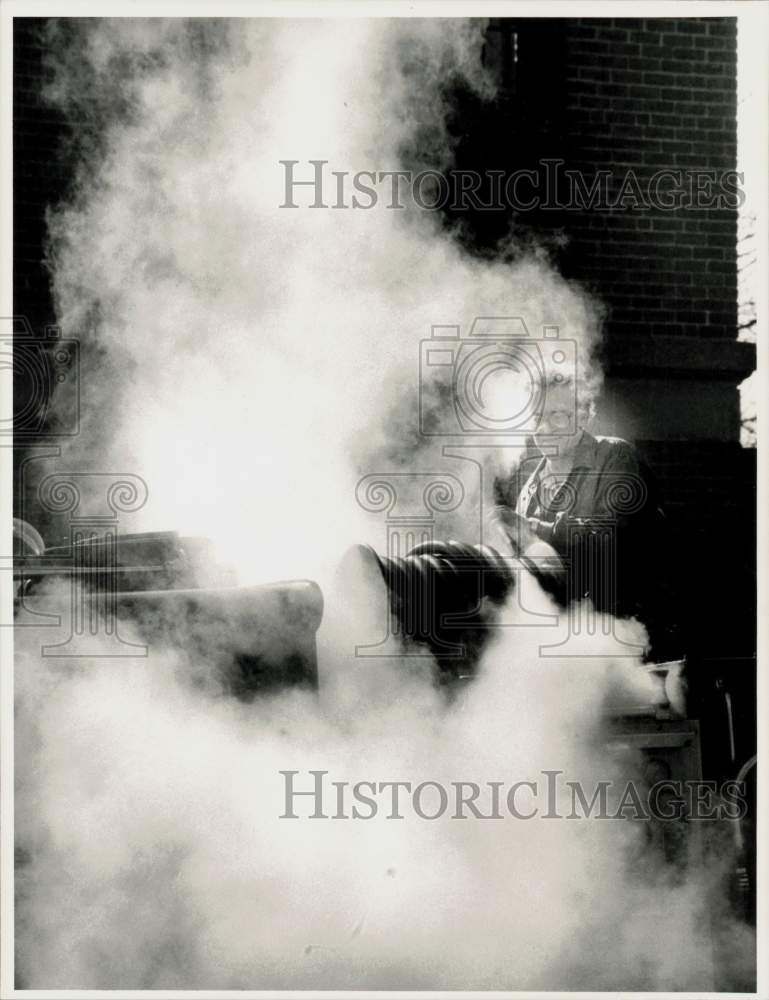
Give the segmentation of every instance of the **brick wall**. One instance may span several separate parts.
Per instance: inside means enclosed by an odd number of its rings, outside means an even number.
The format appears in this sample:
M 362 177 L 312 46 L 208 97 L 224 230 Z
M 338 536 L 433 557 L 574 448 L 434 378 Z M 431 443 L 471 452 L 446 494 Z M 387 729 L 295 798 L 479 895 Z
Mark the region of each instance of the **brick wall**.
M 490 105 L 460 92 L 452 125 L 458 169 L 511 173 L 534 170 L 540 178 L 552 172 L 542 164 L 560 161 L 559 177 L 551 182 L 556 203 L 501 211 L 446 212 L 449 224 L 463 223 L 462 235 L 469 250 L 488 254 L 509 231 L 520 246 L 544 243 L 562 273 L 588 287 L 606 307 L 604 363 L 608 373 L 603 431 L 642 439 L 736 441 L 740 435 L 739 384 L 755 366 L 754 346 L 737 342 L 736 18 L 673 18 L 491 19 L 484 59 L 499 86 L 498 98 Z M 650 179 L 660 171 L 679 171 L 683 192 L 670 208 L 647 204 Z M 567 174 L 577 176 L 588 190 L 603 171 L 608 177 L 608 198 L 586 207 L 575 204 Z M 674 194 L 670 175 L 659 189 L 668 200 Z M 614 205 L 624 183 L 630 184 L 624 201 Z M 704 188 L 700 197 L 691 187 L 698 183 Z
M 692 666 L 692 695 L 695 713 L 702 716 L 713 758 L 708 767 L 729 770 L 722 706 L 712 692 L 729 690 L 742 723 L 736 739 L 744 759 L 754 741 L 755 661 L 756 452 L 740 448 L 738 385 L 755 366 L 754 346 L 737 342 L 737 208 L 698 207 L 690 202 L 675 209 L 594 207 L 583 210 L 521 212 L 505 220 L 476 218 L 476 242 L 487 251 L 512 222 L 514 234 L 526 236 L 527 227 L 547 246 L 564 273 L 591 288 L 606 306 L 606 383 L 594 431 L 634 439 L 658 479 L 669 523 L 669 560 L 659 570 L 672 580 Z M 460 141 L 461 168 L 530 169 L 547 157 L 563 160 L 563 170 L 580 171 L 588 181 L 600 170 L 611 171 L 610 190 L 615 196 L 623 177 L 632 169 L 643 190 L 656 170 L 719 171 L 736 170 L 736 20 L 732 18 L 609 18 L 493 21 L 486 62 L 501 84 L 501 97 L 487 124 L 477 107 L 462 120 L 471 138 Z M 558 80 L 558 87 L 542 88 L 542 73 Z M 482 131 L 480 143 L 473 136 L 474 127 Z M 516 45 L 504 37 L 517 33 Z
M 671 529 L 672 546 L 692 656 L 735 678 L 755 649 L 755 549 L 756 485 L 755 452 L 740 448 L 738 384 L 754 367 L 754 346 L 737 342 L 737 208 L 697 207 L 689 203 L 675 210 L 585 211 L 569 217 L 568 272 L 593 287 L 607 305 L 608 373 L 601 430 L 636 438 L 659 481 Z M 642 185 L 660 169 L 725 172 L 736 168 L 736 20 L 732 18 L 683 19 L 626 19 L 573 21 L 568 27 L 564 148 L 569 165 L 588 173 L 605 167 L 617 176 L 632 168 Z
M 574 21 L 568 32 L 566 147 L 569 164 L 588 173 L 607 167 L 617 179 L 630 168 L 644 187 L 658 170 L 733 171 L 736 165 L 736 20 L 732 18 L 686 19 L 611 19 Z M 686 205 L 675 210 L 588 211 L 575 214 L 568 225 L 573 241 L 570 272 L 594 285 L 610 307 L 610 333 L 615 338 L 630 333 L 734 338 L 736 326 L 736 209 Z

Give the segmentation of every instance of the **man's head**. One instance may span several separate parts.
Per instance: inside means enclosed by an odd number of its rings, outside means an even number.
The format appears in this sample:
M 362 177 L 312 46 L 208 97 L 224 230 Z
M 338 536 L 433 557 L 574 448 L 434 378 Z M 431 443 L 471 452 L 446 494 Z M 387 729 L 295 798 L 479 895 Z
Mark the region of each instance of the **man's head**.
M 559 454 L 566 454 L 575 447 L 583 430 L 594 414 L 594 394 L 588 391 L 588 384 L 586 380 L 579 381 L 576 373 L 546 372 L 540 385 L 543 396 L 541 414 L 533 437 L 538 447 L 557 447 Z

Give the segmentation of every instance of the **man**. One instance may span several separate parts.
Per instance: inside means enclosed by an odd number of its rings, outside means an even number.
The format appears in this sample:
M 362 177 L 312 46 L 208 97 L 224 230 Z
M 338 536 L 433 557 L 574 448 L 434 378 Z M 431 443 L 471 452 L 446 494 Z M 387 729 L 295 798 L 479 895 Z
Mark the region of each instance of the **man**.
M 621 438 L 592 436 L 585 428 L 591 407 L 581 405 L 575 419 L 567 408 L 575 399 L 568 383 L 547 385 L 547 400 L 533 440 L 543 456 L 515 498 L 508 498 L 508 507 L 497 508 L 496 516 L 516 553 L 522 557 L 561 604 L 589 598 L 597 610 L 623 617 L 637 617 L 648 629 L 656 657 L 674 655 L 676 646 L 667 619 L 666 563 L 670 556 L 665 544 L 665 521 L 652 475 L 632 445 Z

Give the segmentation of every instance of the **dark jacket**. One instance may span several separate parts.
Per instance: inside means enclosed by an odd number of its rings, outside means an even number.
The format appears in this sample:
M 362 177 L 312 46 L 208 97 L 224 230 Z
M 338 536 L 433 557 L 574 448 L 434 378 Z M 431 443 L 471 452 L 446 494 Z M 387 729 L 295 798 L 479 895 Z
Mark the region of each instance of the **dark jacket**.
M 553 546 L 564 562 L 566 573 L 566 601 L 591 598 L 597 610 L 648 619 L 656 602 L 654 592 L 655 570 L 664 529 L 664 519 L 653 478 L 631 443 L 618 438 L 596 437 L 584 431 L 575 451 L 571 472 L 560 485 L 547 472 L 544 456 L 521 490 L 516 503 L 516 512 L 527 517 L 536 517 L 542 522 L 539 535 Z

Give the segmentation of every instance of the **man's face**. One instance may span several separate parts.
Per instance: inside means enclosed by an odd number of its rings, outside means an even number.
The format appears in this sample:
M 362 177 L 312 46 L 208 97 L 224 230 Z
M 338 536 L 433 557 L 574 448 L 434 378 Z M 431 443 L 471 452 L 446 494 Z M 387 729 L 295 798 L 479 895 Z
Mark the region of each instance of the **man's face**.
M 538 445 L 562 445 L 566 446 L 578 436 L 580 432 L 576 422 L 575 403 L 573 384 L 570 377 L 553 376 L 547 380 L 544 386 L 545 396 L 543 410 L 534 437 Z

